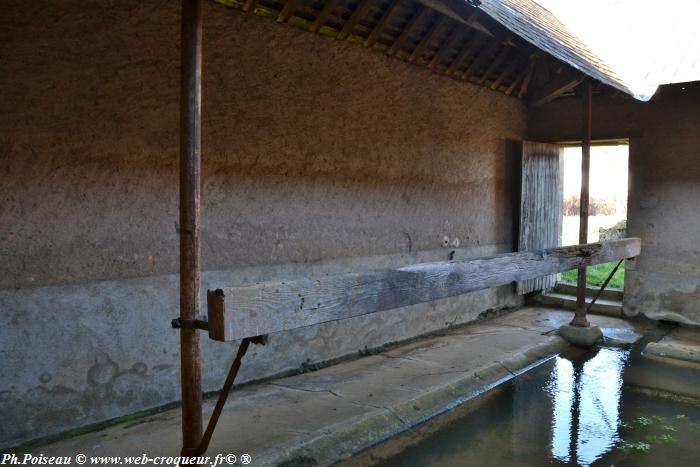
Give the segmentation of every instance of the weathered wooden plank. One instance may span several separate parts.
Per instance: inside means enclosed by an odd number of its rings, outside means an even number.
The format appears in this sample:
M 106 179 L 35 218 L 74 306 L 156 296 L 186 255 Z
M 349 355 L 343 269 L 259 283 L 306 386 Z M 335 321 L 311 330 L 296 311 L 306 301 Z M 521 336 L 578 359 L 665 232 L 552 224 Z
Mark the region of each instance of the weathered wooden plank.
M 638 256 L 642 244 L 638 237 L 608 242 L 562 247 L 533 252 L 519 252 L 475 259 L 417 264 L 394 269 L 383 269 L 311 279 L 303 279 L 281 282 L 269 282 L 239 287 L 228 287 L 208 292 L 208 308 L 209 334 L 212 339 L 226 341 L 283 331 L 430 301 L 563 271 L 585 265 L 591 265 Z
M 527 141 L 523 141 L 521 164 L 522 169 L 519 241 L 519 251 L 534 251 L 561 246 L 563 190 L 563 148 L 557 145 Z M 552 274 L 518 282 L 517 291 L 520 295 L 552 287 L 556 284 L 557 274 Z

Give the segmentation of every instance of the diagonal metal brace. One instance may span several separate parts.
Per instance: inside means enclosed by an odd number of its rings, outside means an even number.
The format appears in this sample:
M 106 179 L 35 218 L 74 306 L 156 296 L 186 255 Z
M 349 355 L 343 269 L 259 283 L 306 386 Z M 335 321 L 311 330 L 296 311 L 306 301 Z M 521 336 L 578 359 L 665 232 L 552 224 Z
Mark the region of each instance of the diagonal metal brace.
M 621 259 L 614 268 L 609 275 L 588 306 L 585 313 L 589 313 L 595 303 L 609 283 L 616 272 L 621 265 L 625 259 Z
M 219 394 L 216 404 L 201 440 L 195 451 L 192 455 L 198 456 L 206 452 L 222 411 L 241 365 L 242 359 L 246 353 L 250 344 L 265 345 L 268 339 L 268 335 L 263 335 L 243 339 L 240 344 L 238 350 L 230 368 L 223 386 Z

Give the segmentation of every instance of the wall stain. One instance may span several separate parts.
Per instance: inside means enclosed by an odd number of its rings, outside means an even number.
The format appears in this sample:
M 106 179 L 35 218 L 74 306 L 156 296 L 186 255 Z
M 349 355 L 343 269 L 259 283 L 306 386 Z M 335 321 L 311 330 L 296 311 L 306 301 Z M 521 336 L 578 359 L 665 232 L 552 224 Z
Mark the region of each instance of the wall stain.
M 95 364 L 87 371 L 87 380 L 90 385 L 94 386 L 107 384 L 113 381 L 119 373 L 119 368 L 117 364 L 110 359 L 108 355 L 101 351 L 95 358 Z
M 688 292 L 683 292 L 672 290 L 666 293 L 660 295 L 660 299 L 662 307 L 675 312 L 682 314 L 692 315 L 692 311 L 698 308 L 698 303 L 700 303 L 700 285 L 698 285 L 694 291 Z

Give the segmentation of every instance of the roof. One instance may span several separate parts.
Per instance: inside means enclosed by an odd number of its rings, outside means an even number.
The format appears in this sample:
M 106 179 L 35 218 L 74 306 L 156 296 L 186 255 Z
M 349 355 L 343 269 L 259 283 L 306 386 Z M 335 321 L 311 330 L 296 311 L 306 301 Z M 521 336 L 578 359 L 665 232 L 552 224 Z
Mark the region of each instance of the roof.
M 556 60 L 546 61 L 539 50 L 472 5 L 471 0 L 450 0 L 450 6 L 444 4 L 445 0 L 215 0 L 216 2 L 241 12 L 269 19 L 324 36 L 346 41 L 429 70 L 458 81 L 479 85 L 528 102 L 539 90 L 539 81 L 533 77 L 536 68 L 557 74 Z
M 642 100 L 648 100 L 649 97 L 635 93 L 630 85 L 625 81 L 562 22 L 548 10 L 532 0 L 481 0 L 480 9 L 495 20 L 536 47 L 577 69 L 590 77 L 621 91 L 634 96 Z
M 647 101 L 657 88 L 621 72 L 623 67 L 614 66 L 591 46 L 591 40 L 583 39 L 574 32 L 562 15 L 553 13 L 533 0 L 214 0 L 224 5 L 322 35 L 357 44 L 400 60 L 424 67 L 453 79 L 483 86 L 527 101 L 529 105 L 538 106 L 562 96 L 572 94 L 580 82 L 587 76 L 611 88 Z M 569 5 L 576 3 L 569 0 L 537 0 L 546 3 L 561 1 Z M 587 32 L 591 31 L 590 20 L 584 24 Z M 609 0 L 587 0 L 584 4 Z M 633 0 L 614 0 L 620 2 Z

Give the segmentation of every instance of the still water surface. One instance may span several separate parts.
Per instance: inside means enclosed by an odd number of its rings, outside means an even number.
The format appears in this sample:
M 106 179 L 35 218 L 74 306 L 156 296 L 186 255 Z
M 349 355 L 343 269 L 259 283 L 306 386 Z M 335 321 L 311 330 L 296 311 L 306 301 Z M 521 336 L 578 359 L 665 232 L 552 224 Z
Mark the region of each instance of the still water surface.
M 641 357 L 629 350 L 602 348 L 594 352 L 573 350 L 546 362 L 509 383 L 450 413 L 439 417 L 360 456 L 359 463 L 386 466 L 536 466 L 540 465 L 625 466 L 700 466 L 700 404 L 697 400 L 666 397 L 626 384 L 625 375 L 635 365 L 644 364 Z M 663 365 L 665 372 L 681 371 Z M 697 375 L 697 370 L 684 369 L 686 373 Z

